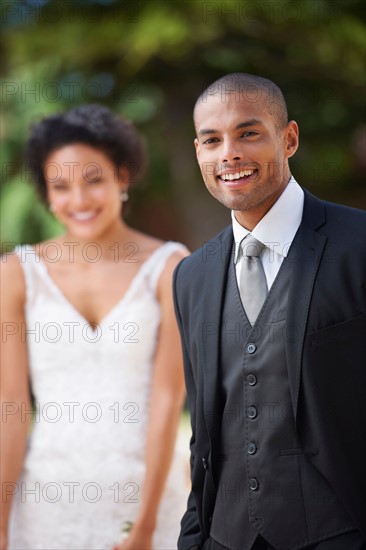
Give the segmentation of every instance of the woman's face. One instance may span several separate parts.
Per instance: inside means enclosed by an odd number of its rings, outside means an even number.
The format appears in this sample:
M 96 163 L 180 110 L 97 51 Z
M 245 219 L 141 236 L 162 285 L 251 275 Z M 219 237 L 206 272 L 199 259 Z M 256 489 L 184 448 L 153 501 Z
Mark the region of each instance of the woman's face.
M 52 152 L 45 161 L 44 172 L 47 188 L 47 194 L 50 208 L 59 221 L 66 227 L 68 234 L 83 240 L 88 240 L 101 238 L 116 225 L 120 223 L 121 204 L 120 195 L 121 191 L 127 189 L 127 172 L 118 173 L 111 160 L 100 150 L 82 143 L 74 143 L 60 148 Z

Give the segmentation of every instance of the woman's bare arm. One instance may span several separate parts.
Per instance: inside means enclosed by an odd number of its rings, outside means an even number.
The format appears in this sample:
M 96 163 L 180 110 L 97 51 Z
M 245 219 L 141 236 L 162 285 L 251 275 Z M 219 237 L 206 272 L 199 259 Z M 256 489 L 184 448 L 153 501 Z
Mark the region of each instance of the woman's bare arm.
M 7 546 L 7 535 L 9 515 L 13 494 L 19 489 L 17 483 L 22 467 L 26 449 L 27 438 L 31 421 L 31 401 L 29 391 L 28 368 L 27 352 L 25 338 L 25 317 L 24 313 L 25 293 L 25 285 L 24 278 L 18 258 L 12 255 L 2 256 L 0 262 L 0 304 L 1 326 L 1 359 L 0 382 L 1 410 L 0 441 L 0 471 L 2 495 L 1 502 L 1 550 L 5 550 Z

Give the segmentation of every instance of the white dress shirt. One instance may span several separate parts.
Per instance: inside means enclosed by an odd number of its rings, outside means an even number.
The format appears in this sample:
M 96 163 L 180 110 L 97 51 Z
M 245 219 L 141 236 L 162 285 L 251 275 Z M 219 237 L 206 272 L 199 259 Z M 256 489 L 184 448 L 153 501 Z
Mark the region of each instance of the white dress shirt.
M 258 223 L 251 232 L 239 224 L 235 217 L 235 211 L 232 211 L 232 221 L 235 246 L 235 254 L 234 259 L 236 266 L 236 275 L 239 288 L 240 274 L 242 264 L 239 253 L 241 241 L 250 233 L 258 240 L 266 245 L 260 256 L 266 277 L 268 290 L 270 289 L 277 275 L 283 260 L 287 255 L 294 237 L 301 222 L 303 212 L 304 196 L 304 192 L 292 176 L 284 191 L 266 214 Z

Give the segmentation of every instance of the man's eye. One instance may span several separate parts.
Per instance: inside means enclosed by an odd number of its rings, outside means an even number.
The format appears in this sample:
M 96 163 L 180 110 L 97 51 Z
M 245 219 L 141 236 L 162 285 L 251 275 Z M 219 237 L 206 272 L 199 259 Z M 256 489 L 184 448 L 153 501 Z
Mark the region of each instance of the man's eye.
M 216 138 L 208 138 L 207 140 L 203 141 L 203 144 L 211 144 L 216 142 L 219 140 Z
M 254 131 L 247 131 L 242 134 L 242 137 L 252 137 L 258 135 L 258 133 Z

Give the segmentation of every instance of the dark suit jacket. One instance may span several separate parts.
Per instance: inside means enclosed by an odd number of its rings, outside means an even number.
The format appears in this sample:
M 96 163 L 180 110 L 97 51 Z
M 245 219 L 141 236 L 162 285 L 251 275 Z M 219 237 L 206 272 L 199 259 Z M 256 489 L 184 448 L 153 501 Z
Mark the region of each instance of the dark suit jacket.
M 286 350 L 291 394 L 298 435 L 303 451 L 331 485 L 366 538 L 366 334 L 365 330 L 366 292 L 366 212 L 322 201 L 305 191 L 303 219 L 289 251 L 288 260 L 294 263 L 287 313 Z M 187 509 L 182 521 L 178 549 L 185 550 L 195 545 L 200 546 L 209 535 L 210 521 L 215 502 L 222 404 L 218 367 L 220 347 L 220 325 L 228 264 L 232 257 L 233 233 L 230 225 L 217 236 L 179 264 L 174 274 L 174 294 L 176 313 L 182 340 L 187 396 L 192 426 L 191 449 L 191 470 L 192 486 Z

